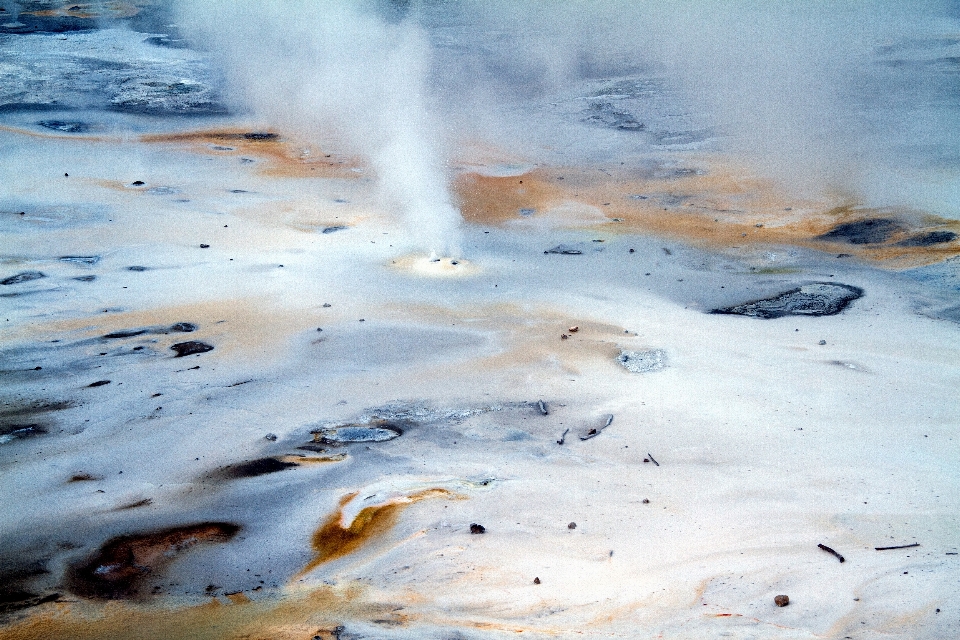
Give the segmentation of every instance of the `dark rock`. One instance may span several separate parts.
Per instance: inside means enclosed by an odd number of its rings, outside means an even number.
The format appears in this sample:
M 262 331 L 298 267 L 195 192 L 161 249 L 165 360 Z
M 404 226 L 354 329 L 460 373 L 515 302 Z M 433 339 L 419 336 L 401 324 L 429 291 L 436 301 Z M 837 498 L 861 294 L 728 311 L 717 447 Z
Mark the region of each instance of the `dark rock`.
M 234 479 L 254 477 L 274 473 L 299 466 L 293 462 L 286 462 L 272 457 L 268 457 L 250 461 L 229 465 L 218 470 L 214 475 L 226 479 Z
M 135 597 L 140 594 L 141 583 L 148 576 L 155 581 L 160 570 L 182 552 L 200 543 L 223 543 L 233 538 L 240 529 L 237 524 L 222 522 L 208 522 L 199 524 L 168 528 L 148 533 L 116 537 L 106 542 L 99 550 L 84 561 L 69 567 L 65 576 L 65 582 L 73 593 L 84 597 L 98 599 L 119 599 Z
M 776 595 L 774 601 L 777 607 L 786 607 L 789 603 L 789 596 L 785 595 Z
M 831 283 L 811 283 L 779 294 L 775 296 L 730 307 L 711 310 L 712 314 L 732 314 L 767 319 L 773 319 L 788 316 L 822 316 L 839 314 L 853 301 L 863 296 L 863 290 L 855 286 Z
M 195 354 L 199 354 L 211 351 L 215 348 L 213 346 L 199 341 L 188 341 L 186 342 L 178 343 L 171 346 L 170 349 L 176 351 L 177 355 L 174 357 L 183 357 Z
M 0 281 L 0 285 L 12 285 L 44 278 L 46 275 L 38 271 L 26 271 L 6 278 Z
M 561 244 L 544 251 L 544 254 L 576 255 L 580 255 L 583 253 L 581 249 L 569 245 Z
M 838 242 L 845 242 L 851 244 L 877 244 L 885 242 L 895 233 L 903 228 L 901 224 L 895 220 L 884 218 L 872 218 L 838 225 L 825 234 L 821 235 L 816 239 Z
M 73 279 L 77 281 L 86 282 L 92 282 L 96 280 L 98 276 L 92 275 L 85 275 L 83 276 L 74 277 Z
M 85 123 L 76 121 L 46 120 L 42 120 L 36 123 L 45 128 L 61 132 L 70 133 L 82 133 L 89 130 L 89 126 Z
M 475 523 L 470 524 L 470 533 L 478 535 L 485 533 L 485 526 Z
M 180 322 L 174 324 L 169 327 L 169 332 L 187 333 L 196 331 L 198 328 L 198 326 L 192 323 L 186 322 Z
M 101 256 L 62 256 L 58 258 L 59 261 L 90 266 L 96 265 L 101 260 Z
M 333 226 L 330 226 L 323 229 L 322 232 L 324 234 L 328 234 L 333 233 L 347 229 L 348 227 L 344 225 L 337 225 Z
M 128 271 L 139 272 L 143 272 L 149 270 L 149 268 L 145 266 L 137 265 L 133 265 L 135 266 L 128 266 L 127 269 Z
M 568 529 L 572 530 L 577 528 L 577 526 L 575 522 L 570 522 L 568 525 Z
M 949 231 L 932 231 L 909 238 L 897 243 L 896 246 L 907 247 L 924 247 L 951 242 L 957 238 L 957 234 Z
M 210 246 L 209 244 L 205 244 L 201 243 L 200 246 L 200 248 L 205 249 L 205 248 L 209 248 Z
M 533 582 L 537 585 L 541 584 L 541 579 L 540 581 L 539 577 L 535 577 Z

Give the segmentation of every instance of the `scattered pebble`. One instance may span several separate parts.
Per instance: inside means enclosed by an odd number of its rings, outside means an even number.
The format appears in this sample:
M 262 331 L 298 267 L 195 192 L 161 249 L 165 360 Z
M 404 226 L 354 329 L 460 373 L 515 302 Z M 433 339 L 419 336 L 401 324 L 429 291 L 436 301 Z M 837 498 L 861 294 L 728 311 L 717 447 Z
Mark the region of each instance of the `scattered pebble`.
M 789 603 L 789 597 L 786 595 L 777 595 L 774 599 L 776 606 L 781 607 L 786 607 Z
M 571 522 L 567 525 L 568 527 L 568 529 L 573 530 L 577 528 L 577 526 L 575 522 Z
M 470 526 L 470 534 L 484 534 L 486 530 L 484 526 L 473 522 Z
M 535 577 L 533 582 L 537 585 L 541 584 L 541 579 L 540 581 L 539 577 Z

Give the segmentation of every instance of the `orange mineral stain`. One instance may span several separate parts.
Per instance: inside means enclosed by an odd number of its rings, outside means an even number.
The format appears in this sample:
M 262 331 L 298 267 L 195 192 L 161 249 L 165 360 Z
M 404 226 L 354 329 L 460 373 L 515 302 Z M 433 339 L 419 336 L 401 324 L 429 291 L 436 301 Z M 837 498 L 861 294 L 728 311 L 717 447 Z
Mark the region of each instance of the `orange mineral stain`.
M 431 488 L 362 509 L 349 524 L 343 523 L 343 512 L 346 505 L 358 495 L 357 492 L 345 495 L 339 502 L 338 507 L 320 526 L 315 532 L 311 541 L 314 557 L 297 576 L 303 576 L 322 564 L 350 554 L 372 540 L 382 537 L 396 524 L 403 509 L 410 504 L 432 497 L 451 497 L 455 495 L 445 489 Z

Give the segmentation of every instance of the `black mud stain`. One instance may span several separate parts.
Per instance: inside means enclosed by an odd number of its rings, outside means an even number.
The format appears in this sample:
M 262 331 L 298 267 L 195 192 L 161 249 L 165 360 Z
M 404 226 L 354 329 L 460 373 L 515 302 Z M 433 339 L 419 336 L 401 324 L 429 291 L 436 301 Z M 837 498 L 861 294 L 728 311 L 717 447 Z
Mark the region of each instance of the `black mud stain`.
M 101 337 L 104 339 L 121 339 L 139 336 L 148 333 L 148 329 L 130 329 L 110 333 Z
M 900 242 L 896 243 L 896 246 L 905 247 L 924 247 L 951 242 L 957 238 L 957 234 L 949 231 L 933 231 L 908 238 Z
M 88 131 L 89 127 L 86 123 L 78 121 L 46 120 L 42 120 L 36 123 L 42 127 L 52 130 L 65 133 L 83 133 Z
M 0 615 L 2 615 L 37 606 L 44 603 L 54 601 L 60 598 L 60 593 L 36 594 L 29 589 L 29 583 L 39 576 L 48 574 L 45 563 L 39 562 L 27 565 L 16 564 L 3 559 L 0 563 Z
M 92 275 L 86 275 L 82 276 L 74 277 L 73 280 L 84 282 L 92 282 L 96 280 L 98 276 Z
M 42 401 L 30 402 L 4 401 L 0 404 L 0 445 L 17 440 L 27 439 L 48 433 L 51 426 L 49 414 L 73 407 L 74 403 L 66 401 Z
M 224 543 L 233 538 L 240 529 L 239 525 L 223 522 L 207 522 L 198 524 L 169 528 L 152 532 L 116 537 L 106 542 L 99 550 L 84 561 L 68 568 L 64 580 L 70 591 L 80 596 L 95 599 L 126 599 L 140 596 L 143 581 L 148 577 L 155 581 L 159 572 L 181 553 L 201 543 Z
M 400 424 L 394 422 L 379 420 L 374 420 L 367 424 L 348 424 L 331 427 L 327 427 L 311 431 L 314 443 L 337 445 L 353 443 L 374 442 L 384 442 L 394 439 L 403 435 L 404 429 Z
M 100 480 L 101 478 L 94 476 L 88 473 L 77 473 L 69 478 L 68 483 L 72 483 L 92 481 Z
M 141 272 L 148 271 L 149 267 L 138 265 L 134 265 L 132 266 L 128 266 L 126 269 L 129 271 L 137 272 Z
M 323 234 L 329 234 L 344 230 L 345 230 L 349 227 L 342 225 L 336 225 L 334 226 L 325 227 L 322 231 Z
M 111 383 L 111 381 L 109 380 L 101 380 L 93 382 L 86 386 L 89 388 L 94 388 L 107 385 Z
M 47 277 L 44 273 L 37 271 L 25 271 L 6 278 L 0 281 L 0 285 L 13 285 L 36 280 Z
M 885 242 L 895 233 L 902 230 L 903 226 L 896 220 L 888 218 L 872 218 L 838 225 L 828 232 L 817 237 L 817 239 L 836 242 L 845 242 L 851 244 L 877 244 Z
M 94 255 L 92 256 L 62 256 L 58 258 L 59 261 L 64 262 L 78 264 L 88 266 L 92 266 L 97 264 L 101 260 L 101 256 Z
M 212 474 L 214 478 L 231 480 L 236 479 L 256 477 L 282 471 L 299 466 L 294 462 L 288 462 L 275 458 L 267 457 L 226 466 L 219 469 Z
M 712 314 L 732 314 L 767 319 L 771 319 L 789 316 L 824 316 L 839 314 L 853 301 L 861 297 L 864 293 L 862 289 L 849 285 L 830 283 L 812 283 L 779 294 L 775 296 L 730 307 L 711 310 Z
M 170 349 L 175 351 L 177 355 L 174 357 L 183 357 L 195 354 L 205 353 L 213 350 L 214 346 L 198 341 L 188 341 L 186 342 L 178 343 L 171 346 Z

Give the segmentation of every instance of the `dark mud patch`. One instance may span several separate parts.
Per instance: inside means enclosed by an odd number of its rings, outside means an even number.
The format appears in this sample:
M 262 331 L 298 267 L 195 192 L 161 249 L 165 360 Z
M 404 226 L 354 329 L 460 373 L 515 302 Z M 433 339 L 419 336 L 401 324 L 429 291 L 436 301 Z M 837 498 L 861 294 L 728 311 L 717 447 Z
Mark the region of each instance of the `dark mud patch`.
M 953 241 L 958 237 L 956 233 L 949 231 L 933 231 L 914 236 L 897 243 L 896 246 L 903 247 L 925 247 L 948 243 Z
M 394 439 L 403 435 L 404 429 L 400 424 L 388 421 L 379 420 L 364 424 L 348 424 L 318 429 L 311 432 L 314 443 L 334 445 L 340 445 L 354 443 L 385 442 Z
M 36 124 L 44 128 L 63 133 L 84 133 L 89 131 L 89 125 L 80 121 L 42 120 Z
M 92 275 L 87 275 L 83 276 L 79 276 L 72 279 L 81 282 L 92 282 L 96 280 L 98 276 Z
M 69 567 L 64 578 L 65 583 L 71 592 L 83 597 L 95 599 L 127 599 L 140 597 L 144 579 L 148 577 L 153 578 L 180 554 L 199 544 L 223 543 L 232 539 L 240 529 L 239 525 L 223 522 L 208 522 L 197 524 L 170 528 L 148 533 L 116 537 L 106 542 L 99 550 L 84 561 Z
M 205 353 L 213 350 L 214 346 L 198 341 L 188 341 L 186 342 L 178 343 L 171 346 L 170 349 L 176 352 L 176 357 L 183 357 L 191 355 Z
M 25 271 L 20 273 L 19 273 L 0 280 L 0 285 L 13 285 L 36 280 L 47 277 L 44 273 L 37 271 Z
M 888 218 L 871 218 L 857 221 L 839 224 L 828 232 L 817 237 L 817 239 L 821 240 L 859 245 L 864 244 L 879 244 L 887 241 L 896 233 L 903 230 L 903 226 L 896 220 Z
M 52 424 L 49 414 L 73 407 L 73 403 L 65 401 L 43 402 L 28 402 L 24 403 L 14 401 L 0 403 L 0 444 L 5 444 L 17 440 L 27 439 L 43 435 L 49 432 Z
M 863 296 L 863 289 L 849 285 L 829 283 L 812 283 L 766 298 L 729 307 L 711 310 L 711 314 L 731 314 L 766 319 L 773 319 L 788 316 L 825 316 L 839 314 L 853 301 Z
M 255 477 L 275 473 L 299 466 L 294 462 L 285 461 L 277 458 L 269 457 L 234 464 L 223 467 L 211 474 L 214 479 L 230 480 Z

